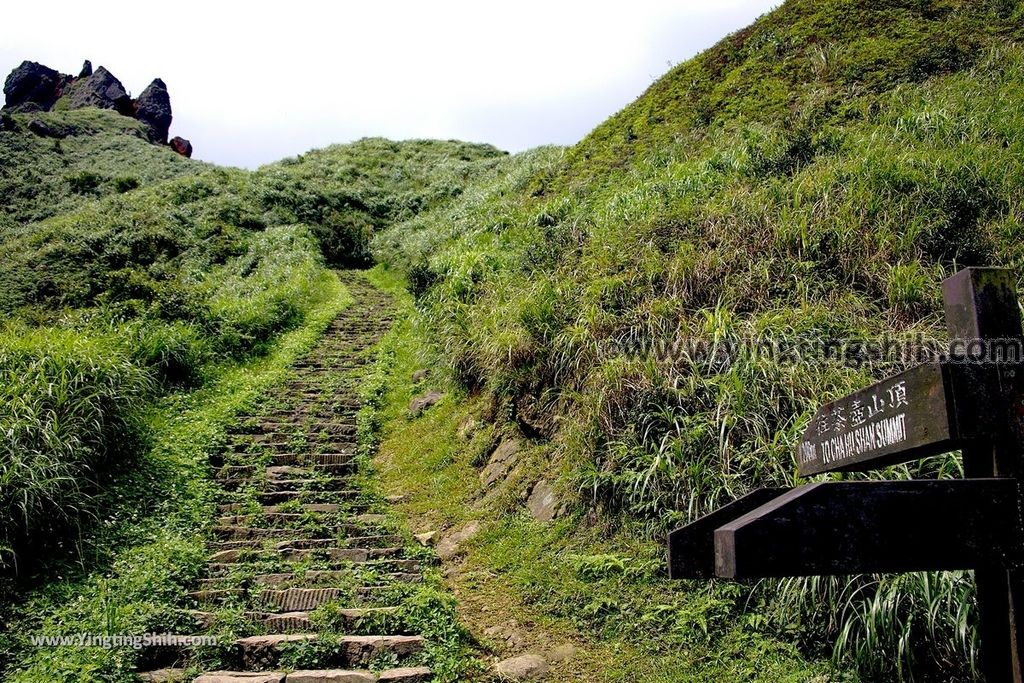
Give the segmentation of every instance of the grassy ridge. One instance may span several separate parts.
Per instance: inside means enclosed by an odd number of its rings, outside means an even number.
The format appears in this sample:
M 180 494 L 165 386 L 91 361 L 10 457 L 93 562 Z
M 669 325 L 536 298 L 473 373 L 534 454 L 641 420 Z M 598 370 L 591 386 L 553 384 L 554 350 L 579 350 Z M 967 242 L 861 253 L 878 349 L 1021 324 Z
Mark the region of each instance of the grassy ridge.
M 44 533 L 59 547 L 83 520 L 100 515 L 95 492 L 118 471 L 133 464 L 146 444 L 147 430 L 138 424 L 138 411 L 166 391 L 201 386 L 214 367 L 268 352 L 282 333 L 301 325 L 312 310 L 323 303 L 331 280 L 324 261 L 363 261 L 370 231 L 454 198 L 475 167 L 501 155 L 493 148 L 459 143 L 366 141 L 321 151 L 249 172 L 198 165 L 140 139 L 137 123 L 106 111 L 84 110 L 8 118 L 0 135 L 0 156 L 4 161 L 3 187 L 10 198 L 0 217 L 0 311 L 11 321 L 0 330 L 0 380 L 6 400 L 0 407 L 0 429 L 16 437 L 5 442 L 0 473 L 0 553 L 5 564 L 25 571 L 26 560 L 47 556 L 46 548 L 25 552 L 28 540 Z M 45 137 L 28 128 L 37 119 L 49 129 Z
M 83 109 L 71 111 L 5 115 L 0 130 L 0 196 L 5 197 L 0 207 L 0 238 L 18 232 L 28 223 L 68 212 L 97 197 L 123 193 L 139 187 L 197 172 L 208 167 L 203 163 L 186 159 L 167 148 L 149 144 L 142 123 L 108 110 Z M 48 131 L 47 137 L 29 132 L 31 122 L 42 123 Z
M 450 141 L 419 140 L 399 142 L 369 137 L 348 145 L 338 145 L 310 152 L 261 168 L 254 177 L 261 203 L 277 218 L 311 225 L 328 261 L 337 263 L 366 264 L 369 260 L 368 240 L 373 233 L 425 211 L 444 205 L 459 196 L 467 183 L 482 169 L 491 167 L 506 154 L 491 146 Z
M 888 335 L 943 339 L 938 282 L 965 264 L 1021 267 L 1024 96 L 1024 51 L 1010 40 L 1020 35 L 1020 3 L 914 2 L 794 1 L 673 72 L 571 150 L 541 149 L 511 158 L 464 193 L 456 205 L 387 229 L 373 241 L 377 258 L 405 271 L 452 375 L 463 387 L 493 397 L 498 418 L 549 444 L 568 490 L 579 491 L 582 507 L 644 521 L 653 537 L 756 486 L 795 484 L 794 445 L 817 405 L 907 364 L 905 358 L 872 358 L 852 347 L 848 357 L 813 358 L 806 349 L 838 342 L 871 340 Z M 970 679 L 974 674 L 973 597 L 969 575 L 919 575 L 763 585 L 756 596 L 779 630 L 808 643 L 836 642 L 836 655 L 872 678 Z M 889 476 L 946 476 L 958 474 L 958 460 L 938 458 L 891 470 Z M 781 356 L 748 352 L 772 342 L 787 352 Z M 725 356 L 710 352 L 725 345 L 749 351 Z

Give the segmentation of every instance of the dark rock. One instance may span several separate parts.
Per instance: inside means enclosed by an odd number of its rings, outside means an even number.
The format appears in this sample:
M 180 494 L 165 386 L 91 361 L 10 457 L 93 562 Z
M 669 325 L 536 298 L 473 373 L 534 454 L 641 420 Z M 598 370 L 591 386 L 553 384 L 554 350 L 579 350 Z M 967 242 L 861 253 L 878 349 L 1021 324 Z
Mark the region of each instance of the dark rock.
M 93 107 L 113 110 L 125 116 L 135 118 L 144 124 L 146 135 L 151 142 L 170 145 L 176 152 L 186 157 L 191 157 L 192 145 L 187 139 L 176 137 L 168 143 L 168 133 L 173 118 L 169 94 L 163 81 L 158 78 L 153 80 L 136 100 L 131 98 L 120 81 L 103 66 L 94 71 L 90 60 L 85 60 L 78 77 L 66 75 L 39 63 L 24 61 L 9 74 L 4 85 L 5 105 L 1 111 L 5 113 L 27 113 L 51 111 L 58 103 L 62 109 L 79 109 Z M 29 125 L 30 130 L 38 135 L 60 137 L 53 134 L 52 127 L 40 120 L 33 120 Z M 16 127 L 9 118 L 0 123 L 0 130 L 10 130 Z
M 68 78 L 53 69 L 31 61 L 24 61 L 9 74 L 4 84 L 5 110 L 14 110 L 22 112 L 43 111 L 50 109 L 59 97 Z
M 66 102 L 68 109 L 77 109 L 89 107 L 95 107 L 114 110 L 126 116 L 134 116 L 134 107 L 131 99 L 119 80 L 105 68 L 101 66 L 92 74 L 84 78 L 74 80 L 61 99 Z
M 179 136 L 176 136 L 170 140 L 169 144 L 172 149 L 179 154 L 187 158 L 191 157 L 193 150 L 190 141 Z
M 158 78 L 153 80 L 134 102 L 134 116 L 148 127 L 151 141 L 166 144 L 168 132 L 172 119 L 172 113 L 170 99 L 166 86 L 162 80 Z
M 412 400 L 409 406 L 409 412 L 414 416 L 420 415 L 423 411 L 439 402 L 445 395 L 437 390 L 431 390 L 422 396 Z
M 55 131 L 42 120 L 33 118 L 28 124 L 28 130 L 40 137 L 48 137 L 61 138 L 65 136 Z

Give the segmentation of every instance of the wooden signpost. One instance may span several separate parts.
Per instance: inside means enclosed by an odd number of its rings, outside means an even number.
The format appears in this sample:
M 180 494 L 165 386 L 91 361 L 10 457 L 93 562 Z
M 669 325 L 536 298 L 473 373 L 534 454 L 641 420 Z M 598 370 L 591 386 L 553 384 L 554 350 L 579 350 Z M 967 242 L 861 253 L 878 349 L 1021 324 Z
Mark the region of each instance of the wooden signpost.
M 967 268 L 942 283 L 951 350 L 944 359 L 928 362 L 823 406 L 810 422 L 795 454 L 801 477 L 830 472 L 865 471 L 955 450 L 963 452 L 965 480 L 827 481 L 786 489 L 761 489 L 669 534 L 669 567 L 672 578 L 745 578 L 972 569 L 976 575 L 983 672 L 988 683 L 1024 682 L 1024 526 L 1020 480 L 1024 473 L 1024 340 L 1013 275 L 1004 269 Z

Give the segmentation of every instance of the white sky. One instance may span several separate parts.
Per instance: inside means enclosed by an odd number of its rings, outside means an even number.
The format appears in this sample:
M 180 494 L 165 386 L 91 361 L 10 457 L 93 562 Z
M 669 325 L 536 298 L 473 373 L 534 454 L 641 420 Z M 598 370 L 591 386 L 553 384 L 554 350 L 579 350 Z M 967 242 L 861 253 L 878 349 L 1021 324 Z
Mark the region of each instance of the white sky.
M 135 96 L 156 76 L 166 81 L 175 113 L 171 133 L 191 139 L 197 158 L 223 164 L 252 167 L 314 148 L 369 136 L 458 139 L 487 142 L 512 152 L 547 143 L 571 144 L 634 99 L 673 64 L 691 57 L 780 3 L 776 0 L 633 0 L 625 3 L 523 0 L 516 2 L 405 1 L 341 2 L 294 0 L 273 5 L 288 11 L 264 10 L 270 3 L 104 1 L 85 4 L 60 0 L 39 5 L 20 2 L 4 6 L 0 36 L 0 78 L 26 58 L 76 76 L 84 59 L 107 67 Z

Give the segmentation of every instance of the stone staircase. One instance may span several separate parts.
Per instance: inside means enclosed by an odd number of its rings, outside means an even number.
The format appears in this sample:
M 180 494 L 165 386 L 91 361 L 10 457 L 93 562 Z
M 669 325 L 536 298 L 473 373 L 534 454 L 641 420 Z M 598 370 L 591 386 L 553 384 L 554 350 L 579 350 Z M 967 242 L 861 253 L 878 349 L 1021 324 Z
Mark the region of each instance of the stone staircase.
M 392 323 L 387 298 L 356 274 L 340 274 L 356 300 L 331 325 L 316 348 L 294 365 L 289 379 L 265 399 L 260 410 L 242 417 L 231 431 L 222 453 L 211 459 L 211 472 L 219 486 L 218 516 L 212 530 L 206 574 L 189 595 L 192 604 L 186 615 L 195 626 L 192 635 L 224 633 L 224 622 L 229 619 L 232 633 L 252 633 L 220 644 L 220 662 L 228 661 L 233 668 L 194 675 L 203 657 L 191 647 L 159 647 L 142 654 L 149 670 L 139 673 L 140 680 L 153 683 L 190 680 L 196 683 L 415 683 L 432 679 L 430 669 L 409 664 L 425 646 L 421 635 L 404 632 L 400 617 L 402 587 L 422 580 L 421 560 L 409 554 L 402 538 L 389 528 L 382 501 L 371 498 L 360 484 L 360 466 L 355 454 L 359 372 L 368 360 L 365 352 Z M 296 669 L 286 663 L 313 659 L 316 668 Z M 298 660 L 289 657 L 289 650 L 313 647 Z

